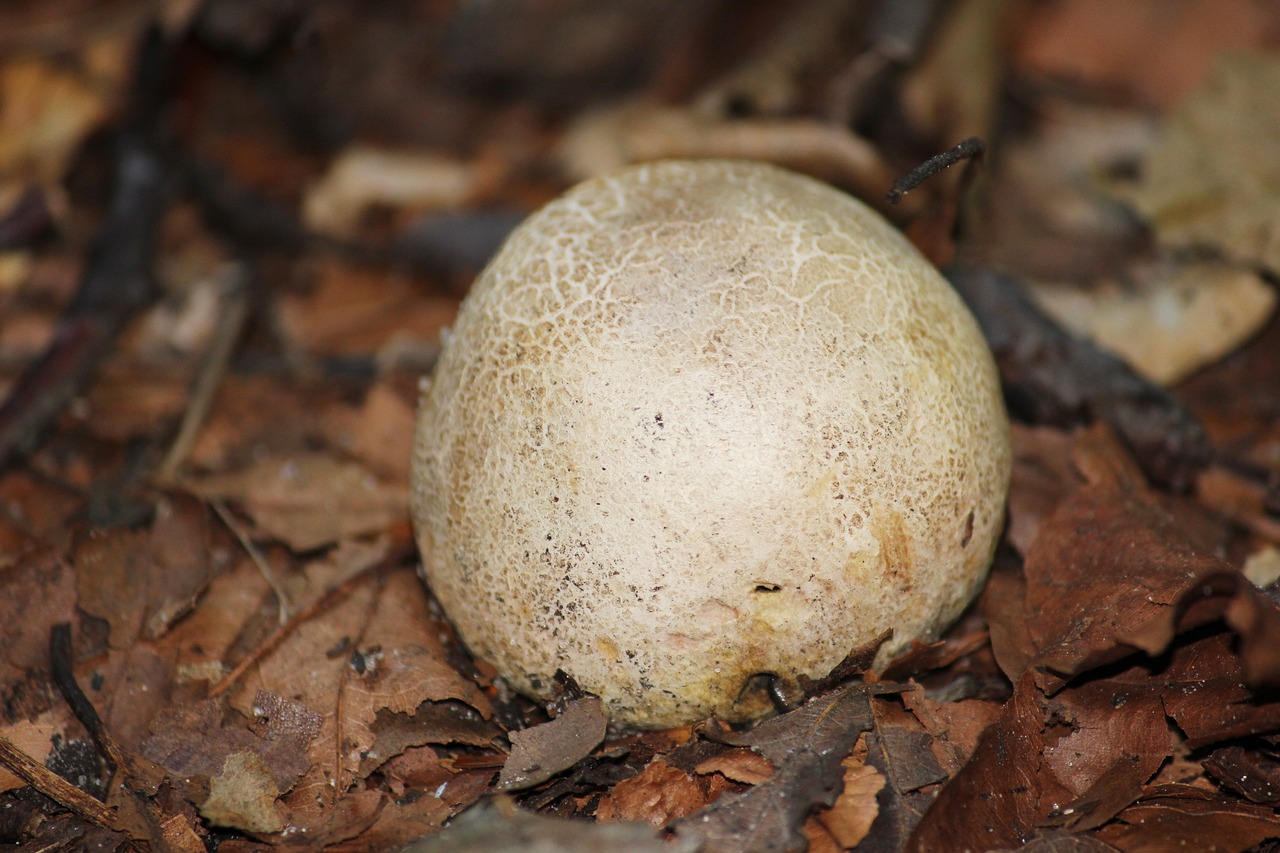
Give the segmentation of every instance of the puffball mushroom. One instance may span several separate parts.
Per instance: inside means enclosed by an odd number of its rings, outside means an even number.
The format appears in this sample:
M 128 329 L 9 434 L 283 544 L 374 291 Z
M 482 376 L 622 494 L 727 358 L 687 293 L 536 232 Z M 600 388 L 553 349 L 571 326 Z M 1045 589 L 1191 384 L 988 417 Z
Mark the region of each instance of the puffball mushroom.
M 772 707 L 753 676 L 768 674 L 794 696 L 803 678 L 821 679 L 852 650 L 892 629 L 876 660 L 880 666 L 915 640 L 930 640 L 962 611 L 984 580 L 1001 527 L 1012 458 L 1008 426 L 992 357 L 972 316 L 938 272 L 897 231 L 862 203 L 822 183 L 769 165 L 742 161 L 669 161 L 641 165 L 580 184 L 530 217 L 509 238 L 466 297 L 421 402 L 413 465 L 413 513 L 427 581 L 469 648 L 524 694 L 547 698 L 561 670 L 603 701 L 615 725 L 662 728 L 715 715 L 734 722 L 759 717 Z

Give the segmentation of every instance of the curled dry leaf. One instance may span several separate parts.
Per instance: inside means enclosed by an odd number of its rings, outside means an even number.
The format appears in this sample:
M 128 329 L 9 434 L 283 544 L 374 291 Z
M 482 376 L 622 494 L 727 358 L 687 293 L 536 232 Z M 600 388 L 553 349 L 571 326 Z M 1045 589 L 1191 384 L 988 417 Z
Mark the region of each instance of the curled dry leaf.
M 1154 492 L 1144 483 L 1135 465 L 1106 429 L 1097 428 L 1084 435 L 1076 448 L 1076 461 L 1089 483 L 1067 498 L 1041 526 L 1025 562 L 1029 636 L 1036 651 L 1035 665 L 1044 671 L 1047 685 L 1061 684 L 1062 679 L 1141 650 L 1152 656 L 1164 652 L 1178 631 L 1225 616 L 1239 632 L 1246 669 L 1254 683 L 1269 683 L 1280 677 L 1270 643 L 1280 629 L 1280 608 L 1215 552 L 1220 537 L 1210 523 L 1187 503 Z
M 353 232 L 366 212 L 375 207 L 404 208 L 417 211 L 461 207 L 477 193 L 481 171 L 474 165 L 436 155 L 385 150 L 358 144 L 347 148 L 334 160 L 325 176 L 309 190 L 303 202 L 304 221 L 314 229 L 344 234 Z
M 579 117 L 560 142 L 559 157 L 568 176 L 578 180 L 614 171 L 627 164 L 662 159 L 744 159 L 765 161 L 817 176 L 855 190 L 860 197 L 879 202 L 894 177 L 874 147 L 846 129 L 807 119 L 770 119 L 735 121 L 710 118 L 691 108 L 676 108 L 641 102 L 613 106 Z
M 1151 851 L 1181 849 L 1189 838 L 1212 840 L 1212 849 L 1236 853 L 1257 848 L 1259 844 L 1280 834 L 1274 809 L 1228 799 L 1220 794 L 1188 785 L 1162 785 L 1144 794 L 1141 800 L 1120 814 L 1119 821 L 1104 828 L 1098 834 L 1102 840 L 1124 851 Z
M 606 797 L 602 799 L 596 813 L 597 820 L 606 822 L 633 821 L 646 823 L 656 828 L 660 828 L 706 806 L 711 798 L 707 785 L 701 783 L 688 773 L 660 759 L 650 762 L 639 775 L 616 784 Z

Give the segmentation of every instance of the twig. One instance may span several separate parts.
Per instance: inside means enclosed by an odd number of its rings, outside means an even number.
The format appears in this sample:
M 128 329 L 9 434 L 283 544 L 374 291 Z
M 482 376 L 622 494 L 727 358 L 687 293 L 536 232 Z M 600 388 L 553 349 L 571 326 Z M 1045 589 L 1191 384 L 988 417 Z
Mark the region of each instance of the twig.
M 903 196 L 930 178 L 961 161 L 974 162 L 980 161 L 986 149 L 985 143 L 979 137 L 969 137 L 947 151 L 930 158 L 896 180 L 886 196 L 887 201 L 892 205 L 897 205 Z
M 115 830 L 115 812 L 109 807 L 51 771 L 20 750 L 8 739 L 0 736 L 0 764 L 33 788 L 93 824 L 109 829 Z
M 127 766 L 126 756 L 107 730 L 101 718 L 76 681 L 72 669 L 71 627 L 69 623 L 59 623 L 51 628 L 50 647 L 52 677 L 61 694 L 75 716 L 86 728 L 102 756 L 109 762 L 113 773 Z
M 287 623 L 291 606 L 286 592 L 260 550 L 236 521 L 224 503 L 219 498 L 210 498 L 209 503 L 225 526 L 233 533 L 277 598 L 279 621 L 282 626 Z
M 829 88 L 825 113 L 830 123 L 842 126 L 857 126 L 868 109 L 881 101 L 901 72 L 917 58 L 943 4 L 940 0 L 877 0 L 869 16 L 863 39 L 863 47 L 834 79 Z
M 18 379 L 0 409 L 0 468 L 34 447 L 44 435 L 49 425 L 90 379 L 130 318 L 151 300 L 154 289 L 150 272 L 159 223 L 168 205 L 168 170 L 160 152 L 159 125 L 175 47 L 164 40 L 156 30 L 144 36 L 138 48 L 131 90 L 131 101 L 117 135 L 115 167 L 117 185 L 110 210 L 95 240 L 76 293 L 59 322 L 44 354 Z
M 232 274 L 232 279 L 223 286 L 223 297 L 217 325 L 200 373 L 193 387 L 189 401 L 177 434 L 155 477 L 160 484 L 168 484 L 174 480 L 189 454 L 200 428 L 205 422 L 219 383 L 225 374 L 248 316 L 248 300 L 245 285 L 245 270 L 238 265 Z

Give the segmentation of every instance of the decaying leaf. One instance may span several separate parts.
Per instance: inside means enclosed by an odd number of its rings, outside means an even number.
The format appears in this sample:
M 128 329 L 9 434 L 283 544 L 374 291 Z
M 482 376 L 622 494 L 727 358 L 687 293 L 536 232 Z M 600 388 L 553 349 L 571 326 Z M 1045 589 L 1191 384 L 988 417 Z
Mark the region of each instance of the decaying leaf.
M 1032 292 L 1041 306 L 1066 327 L 1122 357 L 1143 376 L 1164 385 L 1171 385 L 1233 351 L 1262 328 L 1275 309 L 1277 294 L 1254 270 L 1210 263 L 1164 266 L 1123 286 L 1109 280 L 1086 289 L 1039 285 Z M 1275 202 L 1280 210 L 1280 195 Z
M 360 465 L 336 459 L 332 454 L 300 453 L 265 459 L 240 472 L 205 476 L 189 482 L 190 489 L 201 496 L 234 501 L 242 506 L 263 533 L 278 539 L 298 551 L 309 551 L 347 537 L 380 531 L 408 517 L 407 487 L 386 484 Z
M 605 822 L 642 822 L 660 828 L 707 805 L 709 797 L 707 789 L 688 773 L 660 759 L 656 759 L 648 764 L 640 774 L 617 784 L 600 803 L 596 813 L 597 820 Z
M 242 829 L 256 833 L 276 833 L 284 827 L 284 820 L 276 809 L 275 802 L 280 793 L 272 778 L 270 768 L 258 755 L 250 751 L 234 752 L 226 758 L 219 773 L 210 778 L 210 795 L 201 805 L 200 814 L 215 825 Z
M 405 853 L 596 853 L 600 851 L 632 851 L 636 853 L 696 853 L 698 846 L 687 839 L 669 842 L 658 839 L 655 831 L 644 823 L 592 823 L 551 818 L 520 810 L 508 799 L 499 798 L 472 808 L 443 832 L 425 838 L 405 848 Z
M 1280 270 L 1280 222 L 1275 215 L 1280 206 L 1280 163 L 1274 155 L 1274 142 L 1280 135 L 1280 55 L 1262 53 L 1234 53 L 1221 56 L 1209 78 L 1168 121 L 1161 141 L 1144 161 L 1138 186 L 1120 190 L 1150 222 L 1161 242 L 1175 248 L 1208 247 L 1238 261 Z
M 779 768 L 773 777 L 742 794 L 727 794 L 708 807 L 673 824 L 679 837 L 699 840 L 705 853 L 736 851 L 755 853 L 802 850 L 806 840 L 801 827 L 810 813 L 817 807 L 831 807 L 836 801 L 843 785 L 843 763 L 861 733 L 872 726 L 869 687 L 857 684 L 813 699 L 798 709 L 765 722 L 745 734 L 723 736 L 728 743 L 748 746 Z
M 534 786 L 571 767 L 587 755 L 604 739 L 608 723 L 601 701 L 595 697 L 589 696 L 570 701 L 559 715 L 551 721 L 523 731 L 511 733 L 512 751 L 500 774 L 497 785 L 499 791 L 519 790 Z

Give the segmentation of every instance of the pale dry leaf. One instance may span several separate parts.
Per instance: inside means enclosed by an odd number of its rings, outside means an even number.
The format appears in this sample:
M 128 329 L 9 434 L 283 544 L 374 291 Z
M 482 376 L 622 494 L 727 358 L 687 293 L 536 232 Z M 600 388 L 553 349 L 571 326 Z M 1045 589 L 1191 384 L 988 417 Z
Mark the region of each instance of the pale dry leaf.
M 1253 583 L 1260 588 L 1266 588 L 1280 581 L 1280 550 L 1272 545 L 1267 545 L 1252 553 L 1246 559 L 1241 572 Z
M 565 172 L 575 181 L 612 171 L 630 163 L 673 158 L 719 158 L 760 160 L 808 173 L 857 190 L 866 198 L 880 199 L 893 177 L 873 146 L 849 130 L 806 119 L 724 120 L 709 118 L 693 108 L 669 107 L 642 101 L 613 105 L 584 113 L 567 129 L 556 153 Z
M 1280 54 L 1242 53 L 1222 55 L 1207 81 L 1168 120 L 1160 141 L 1144 160 L 1138 185 L 1117 187 L 1117 194 L 1131 202 L 1149 221 L 1161 243 L 1174 248 L 1210 248 L 1243 263 L 1259 264 L 1280 271 L 1280 159 L 1275 156 L 1276 139 L 1280 137 Z
M 438 155 L 404 151 L 394 151 L 356 144 L 340 153 L 321 180 L 308 191 L 303 201 L 303 218 L 307 225 L 318 230 L 339 233 L 352 233 L 366 212 L 375 207 L 420 211 L 457 208 L 473 198 L 480 187 L 482 172 L 476 165 Z
M 1033 297 L 1060 323 L 1121 356 L 1141 374 L 1160 384 L 1171 385 L 1238 348 L 1264 326 L 1277 305 L 1276 293 L 1255 271 L 1218 263 L 1196 263 L 1162 269 L 1126 286 L 1110 281 L 1088 290 L 1039 284 L 1032 288 Z M 1280 214 L 1280 195 L 1276 200 Z
M 280 793 L 273 780 L 270 769 L 262 758 L 250 751 L 241 751 L 228 756 L 219 774 L 210 779 L 210 795 L 200 807 L 201 815 L 215 825 L 235 828 L 257 833 L 274 833 L 284 828 L 284 821 L 274 805 Z
M 60 63 L 40 58 L 7 61 L 0 69 L 0 173 L 22 173 L 42 181 L 53 183 L 61 178 L 73 153 L 90 131 L 106 117 L 109 106 L 107 90 L 95 88 L 92 82 L 73 69 L 73 63 Z
M 69 709 L 64 703 L 59 703 L 34 719 L 22 720 L 0 727 L 0 735 L 31 758 L 43 764 L 53 750 L 54 739 L 64 735 L 71 721 Z M 0 768 L 0 793 L 26 786 L 26 782 L 21 780 L 5 769 Z

